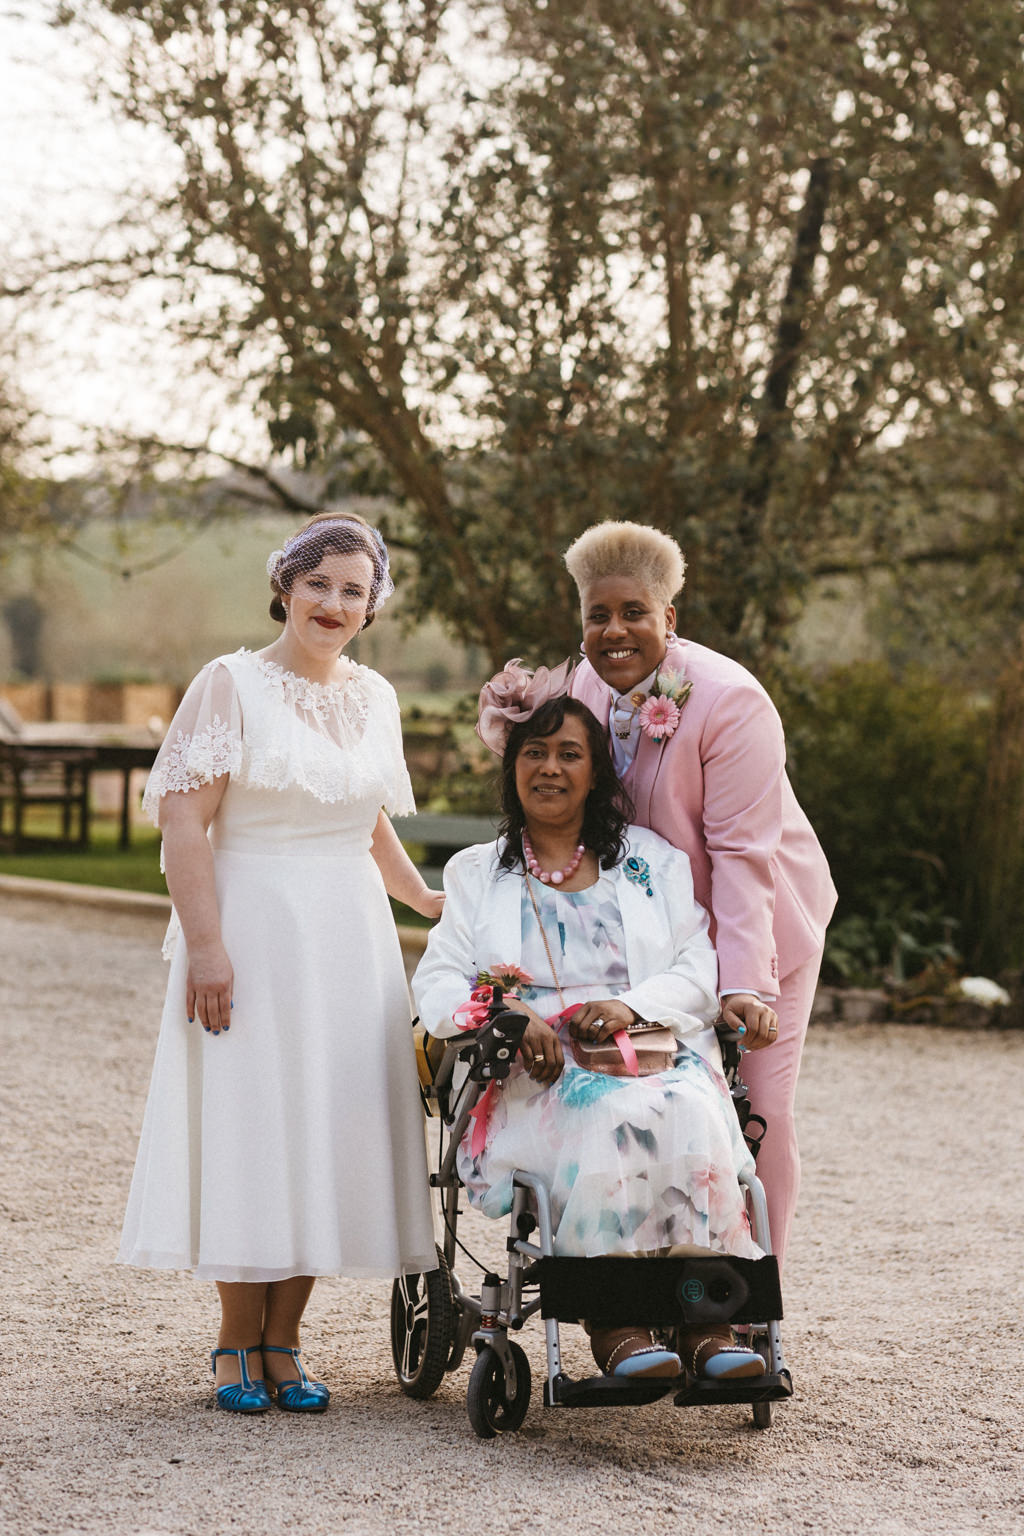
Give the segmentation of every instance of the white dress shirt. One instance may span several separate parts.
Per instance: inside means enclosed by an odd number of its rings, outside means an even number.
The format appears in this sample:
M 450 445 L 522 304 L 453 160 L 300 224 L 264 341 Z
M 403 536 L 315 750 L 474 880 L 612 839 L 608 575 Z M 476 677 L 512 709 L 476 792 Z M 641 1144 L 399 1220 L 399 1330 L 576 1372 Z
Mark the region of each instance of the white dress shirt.
M 614 766 L 620 779 L 624 776 L 634 758 L 640 737 L 639 705 L 632 703 L 632 696 L 638 693 L 648 695 L 654 684 L 657 674 L 657 667 L 648 677 L 621 695 L 613 689 L 608 721 Z

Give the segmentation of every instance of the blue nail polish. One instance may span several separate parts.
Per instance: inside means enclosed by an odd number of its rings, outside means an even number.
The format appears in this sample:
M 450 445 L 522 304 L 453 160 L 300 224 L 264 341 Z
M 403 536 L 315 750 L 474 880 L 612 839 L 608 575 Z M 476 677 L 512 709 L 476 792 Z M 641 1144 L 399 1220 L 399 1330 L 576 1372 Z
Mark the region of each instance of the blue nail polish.
M 746 1027 L 742 1024 L 738 1026 L 738 1034 L 746 1034 Z
M 230 1003 L 230 1008 L 233 1009 L 235 1005 L 234 1004 L 233 999 Z

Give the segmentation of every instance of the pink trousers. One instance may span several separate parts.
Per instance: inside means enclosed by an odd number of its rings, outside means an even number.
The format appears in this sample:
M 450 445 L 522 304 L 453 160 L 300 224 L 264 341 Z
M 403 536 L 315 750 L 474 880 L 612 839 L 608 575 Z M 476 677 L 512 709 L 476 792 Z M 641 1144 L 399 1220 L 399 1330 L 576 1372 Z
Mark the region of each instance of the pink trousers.
M 794 1102 L 800 1062 L 821 962 L 820 952 L 781 980 L 779 999 L 774 1004 L 779 1017 L 779 1034 L 774 1046 L 743 1054 L 741 1075 L 750 1088 L 752 1111 L 763 1116 L 768 1126 L 757 1159 L 757 1173 L 765 1187 L 773 1249 L 782 1267 L 790 1234 L 800 1186 L 800 1159 L 794 1120 Z

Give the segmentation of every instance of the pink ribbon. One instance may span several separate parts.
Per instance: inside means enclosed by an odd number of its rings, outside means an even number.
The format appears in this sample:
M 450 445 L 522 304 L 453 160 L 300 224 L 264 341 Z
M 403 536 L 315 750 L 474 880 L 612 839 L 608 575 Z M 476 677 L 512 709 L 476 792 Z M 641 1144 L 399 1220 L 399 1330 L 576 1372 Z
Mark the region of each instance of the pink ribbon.
M 472 1157 L 478 1157 L 485 1148 L 488 1122 L 499 1084 L 493 1080 L 470 1112 L 470 1117 L 473 1121 L 473 1128 L 470 1141 L 470 1149 Z M 577 1005 L 549 1018 L 545 1021 L 552 1027 L 577 1010 Z M 481 1022 L 486 1021 L 486 1004 L 474 1004 L 471 999 L 470 1003 L 462 1005 L 455 1013 L 456 1021 L 459 1014 L 481 1006 L 484 1012 L 484 1018 Z M 466 1023 L 458 1026 L 463 1029 L 475 1026 Z
M 454 1010 L 453 1019 L 460 1031 L 466 1031 L 483 1027 L 488 1021 L 490 1005 L 493 999 L 493 988 L 489 985 L 482 985 L 473 990 L 468 1001 Z M 506 1000 L 517 1001 L 517 993 L 509 992 L 505 994 Z
M 474 1123 L 470 1143 L 470 1150 L 473 1157 L 479 1157 L 486 1145 L 487 1125 L 497 1088 L 497 1083 L 492 1080 L 469 1114 Z
M 622 1029 L 614 1033 L 613 1038 L 620 1052 L 629 1075 L 639 1077 L 639 1062 L 634 1048 L 626 1030 Z
M 486 1024 L 488 1019 L 488 1003 L 471 999 L 454 1010 L 453 1019 L 460 1031 L 465 1031 L 479 1028 Z
M 493 989 L 489 985 L 475 988 L 468 1001 L 454 1010 L 453 1019 L 460 1031 L 466 1031 L 483 1027 L 488 1022 L 490 1005 L 493 997 Z M 469 1114 L 473 1122 L 470 1144 L 471 1155 L 478 1157 L 485 1148 L 488 1121 L 498 1085 L 496 1081 L 491 1081 Z M 507 993 L 506 997 L 513 1001 L 517 1000 L 515 993 Z

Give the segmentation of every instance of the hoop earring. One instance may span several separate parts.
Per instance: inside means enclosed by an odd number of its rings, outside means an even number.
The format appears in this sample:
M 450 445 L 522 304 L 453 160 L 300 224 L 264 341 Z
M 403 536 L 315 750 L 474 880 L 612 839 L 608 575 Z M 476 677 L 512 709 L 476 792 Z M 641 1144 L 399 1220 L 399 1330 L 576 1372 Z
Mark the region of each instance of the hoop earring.
M 678 638 L 676 633 L 673 628 L 666 631 L 666 641 L 673 641 Z
M 585 657 L 586 653 L 585 648 L 585 642 L 581 640 L 579 647 L 579 651 L 580 655 Z

